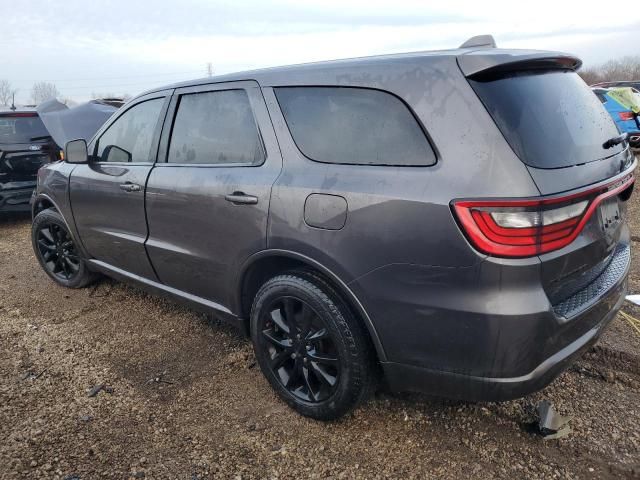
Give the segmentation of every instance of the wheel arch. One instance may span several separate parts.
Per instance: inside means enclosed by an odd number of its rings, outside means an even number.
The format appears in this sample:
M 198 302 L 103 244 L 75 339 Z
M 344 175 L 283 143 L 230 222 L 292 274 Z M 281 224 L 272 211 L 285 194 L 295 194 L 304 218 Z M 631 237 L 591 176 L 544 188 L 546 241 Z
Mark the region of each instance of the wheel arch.
M 238 314 L 246 324 L 246 331 L 249 332 L 248 321 L 253 300 L 261 285 L 270 278 L 286 271 L 303 268 L 317 273 L 333 287 L 344 299 L 365 326 L 376 352 L 378 360 L 382 362 L 386 361 L 386 356 L 378 334 L 369 316 L 361 302 L 345 282 L 343 282 L 337 274 L 319 262 L 305 255 L 292 251 L 276 249 L 260 251 L 250 257 L 241 268 L 236 287 L 236 302 Z
M 35 218 L 36 215 L 42 211 L 47 209 L 52 208 L 62 215 L 59 208 L 51 198 L 45 194 L 39 194 L 35 199 L 32 206 L 32 218 Z

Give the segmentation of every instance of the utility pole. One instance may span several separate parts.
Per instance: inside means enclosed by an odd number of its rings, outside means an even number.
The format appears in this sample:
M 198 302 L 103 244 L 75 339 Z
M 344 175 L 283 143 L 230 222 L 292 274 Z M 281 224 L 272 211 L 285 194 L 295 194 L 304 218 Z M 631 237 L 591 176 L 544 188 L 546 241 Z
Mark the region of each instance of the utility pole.
M 211 62 L 208 62 L 206 65 L 207 71 L 207 75 L 208 77 L 212 77 L 213 75 L 213 67 Z

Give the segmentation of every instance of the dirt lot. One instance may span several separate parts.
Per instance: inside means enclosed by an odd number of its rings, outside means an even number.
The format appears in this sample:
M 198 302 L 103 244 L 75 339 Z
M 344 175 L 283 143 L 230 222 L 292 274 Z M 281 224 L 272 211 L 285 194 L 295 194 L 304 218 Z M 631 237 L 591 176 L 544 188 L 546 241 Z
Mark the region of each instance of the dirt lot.
M 255 365 L 250 343 L 233 331 L 187 309 L 107 279 L 85 290 L 68 290 L 55 286 L 39 268 L 30 248 L 28 217 L 0 219 L 0 478 L 55 478 L 71 480 L 101 478 L 459 478 L 623 478 L 640 477 L 640 336 L 619 316 L 596 348 L 542 392 L 521 400 L 497 404 L 462 404 L 416 395 L 377 394 L 369 403 L 338 423 L 319 423 L 298 416 L 277 399 Z M 545 440 L 527 430 L 536 402 L 546 398 L 563 414 L 572 416 L 573 433 L 561 440 Z M 634 234 L 640 235 L 640 200 L 636 193 L 630 213 Z M 631 291 L 640 293 L 640 257 L 634 253 Z M 91 398 L 89 389 L 101 383 L 107 387 Z M 640 310 L 626 306 L 624 310 L 640 318 Z

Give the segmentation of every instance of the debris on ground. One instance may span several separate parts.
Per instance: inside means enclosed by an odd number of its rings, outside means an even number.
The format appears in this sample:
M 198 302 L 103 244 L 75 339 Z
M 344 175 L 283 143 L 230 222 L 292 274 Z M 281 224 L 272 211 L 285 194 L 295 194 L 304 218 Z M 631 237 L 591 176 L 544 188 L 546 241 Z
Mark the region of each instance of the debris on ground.
M 538 403 L 536 407 L 538 418 L 537 427 L 538 425 L 538 433 L 542 435 L 545 439 L 557 439 L 565 437 L 572 432 L 568 424 L 572 417 L 565 417 L 557 413 L 552 404 L 552 403 L 547 400 L 543 400 Z
M 105 384 L 98 384 L 88 390 L 88 392 L 87 396 L 90 398 L 95 397 L 99 392 L 104 391 L 109 394 L 113 393 L 113 389 Z

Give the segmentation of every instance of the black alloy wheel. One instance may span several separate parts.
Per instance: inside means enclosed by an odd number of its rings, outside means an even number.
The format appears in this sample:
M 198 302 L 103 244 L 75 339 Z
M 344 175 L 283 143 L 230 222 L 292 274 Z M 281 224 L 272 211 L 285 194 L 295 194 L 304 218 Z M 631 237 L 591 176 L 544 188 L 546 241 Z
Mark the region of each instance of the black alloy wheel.
M 33 220 L 31 235 L 33 249 L 37 259 L 47 275 L 60 285 L 70 288 L 80 288 L 86 286 L 97 278 L 97 274 L 89 270 L 62 216 L 55 209 L 47 209 L 38 213 Z
M 335 343 L 320 316 L 306 303 L 296 297 L 280 297 L 265 309 L 261 319 L 261 339 L 269 353 L 269 366 L 284 388 L 295 397 L 306 402 L 322 402 L 334 393 L 340 374 L 340 362 Z
M 262 372 L 280 398 L 302 415 L 321 420 L 334 420 L 346 414 L 367 399 L 377 385 L 377 367 L 374 350 L 364 326 L 334 287 L 317 273 L 304 270 L 294 270 L 271 278 L 264 283 L 255 295 L 251 309 L 250 330 L 256 358 Z
M 47 271 L 52 275 L 64 281 L 69 282 L 80 273 L 80 258 L 77 253 L 72 239 L 68 232 L 62 227 L 54 223 L 46 223 L 38 226 L 36 233 L 36 240 L 38 252 Z

